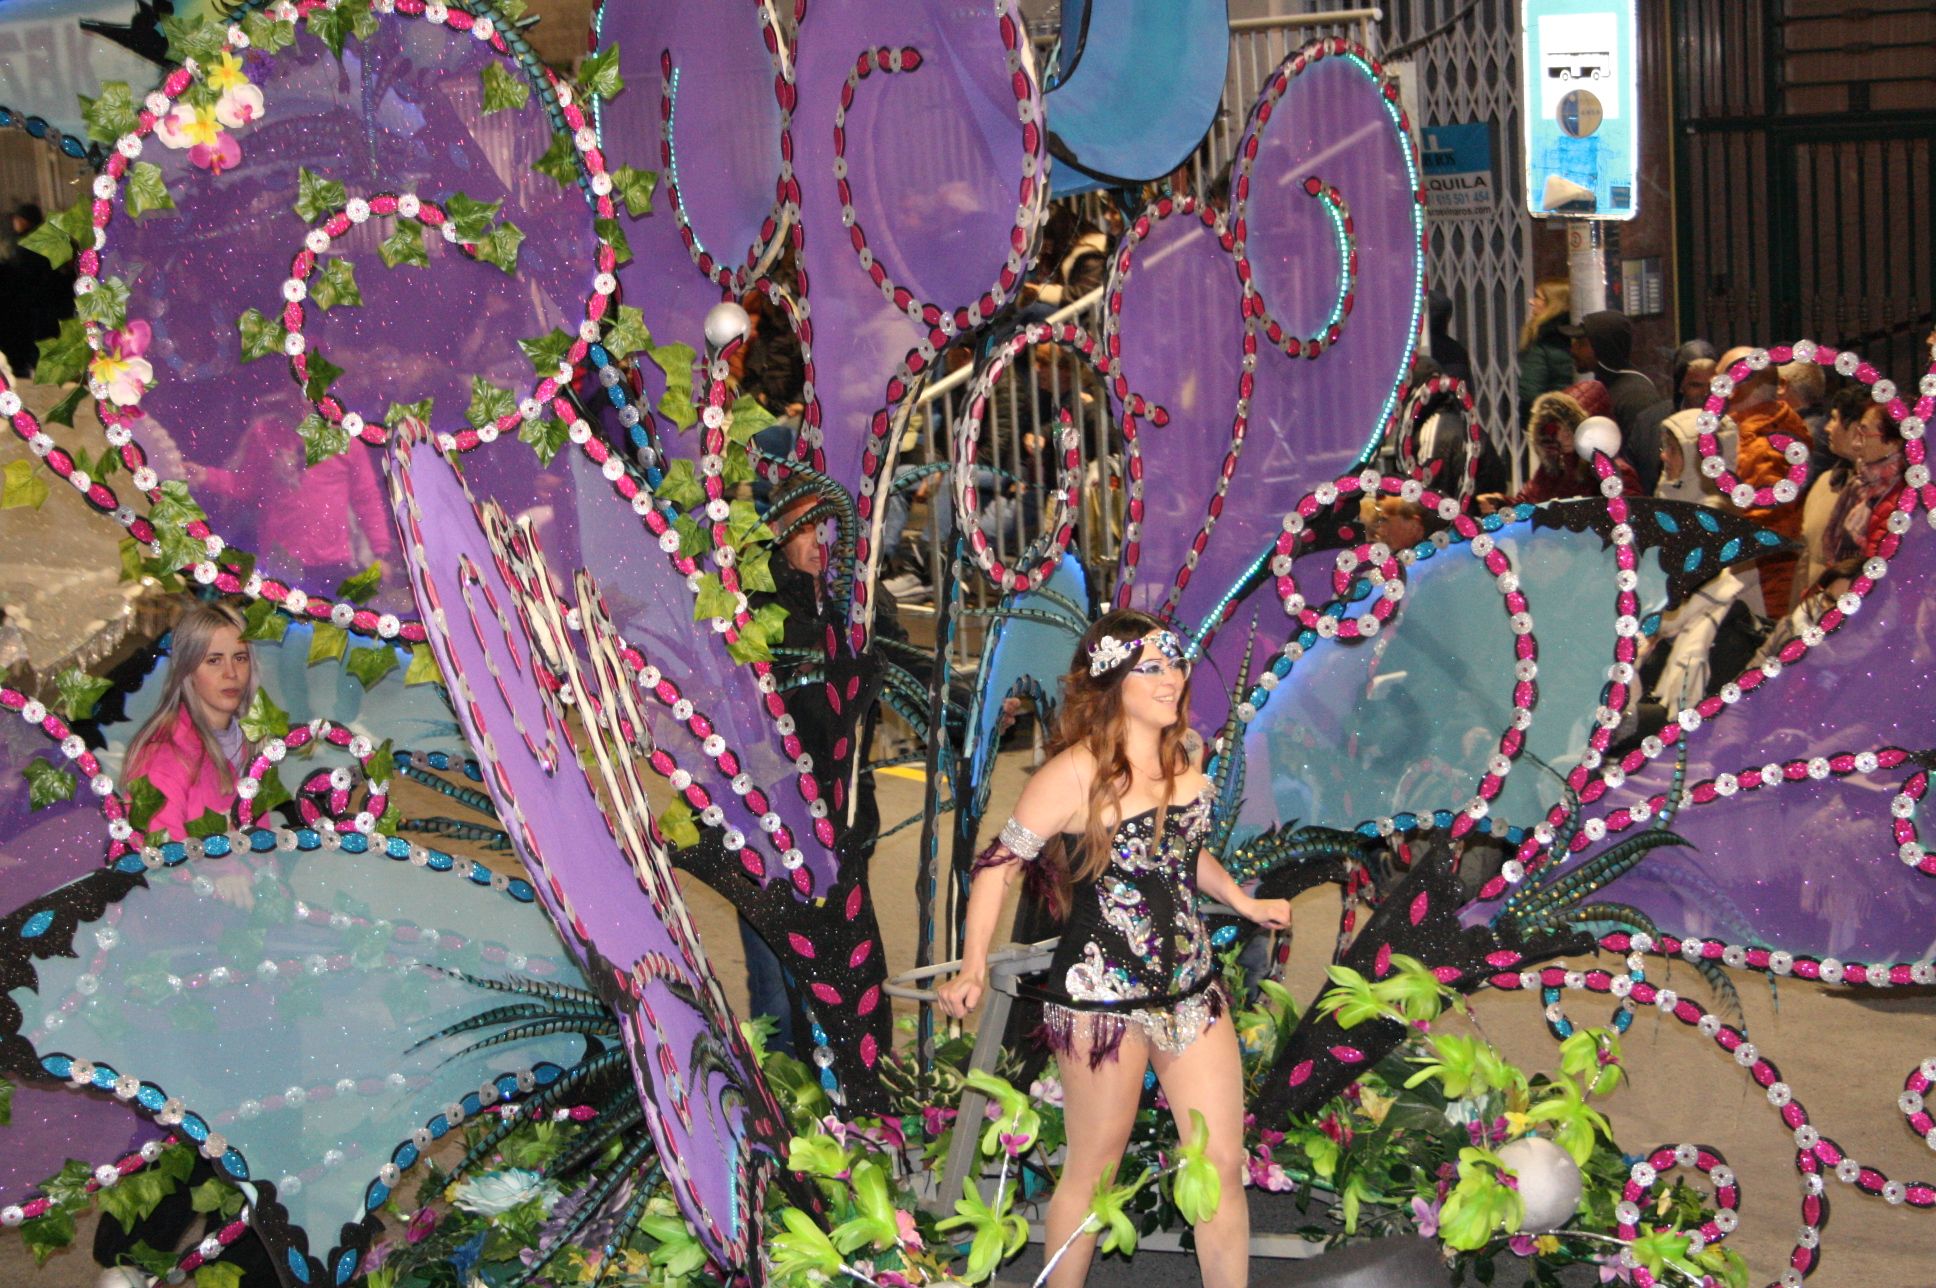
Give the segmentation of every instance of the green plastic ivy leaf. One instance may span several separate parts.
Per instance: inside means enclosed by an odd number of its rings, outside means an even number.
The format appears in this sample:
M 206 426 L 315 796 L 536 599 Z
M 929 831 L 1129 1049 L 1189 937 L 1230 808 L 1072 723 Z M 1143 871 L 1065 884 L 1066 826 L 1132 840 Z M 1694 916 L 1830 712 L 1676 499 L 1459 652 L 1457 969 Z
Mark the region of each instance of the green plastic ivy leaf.
M 146 777 L 136 777 L 124 786 L 128 805 L 128 820 L 135 832 L 145 832 L 154 816 L 166 802 L 165 794 Z
M 473 429 L 480 429 L 496 423 L 516 411 L 517 401 L 512 393 L 494 385 L 482 377 L 473 376 L 471 383 L 472 396 L 465 414 L 466 421 Z
M 666 373 L 666 387 L 657 405 L 657 410 L 680 429 L 690 428 L 698 419 L 693 403 L 695 349 L 681 342 L 670 342 L 650 349 L 647 356 Z
M 125 209 L 131 218 L 138 218 L 153 211 L 175 209 L 175 203 L 167 188 L 161 167 L 151 162 L 137 161 L 129 169 L 123 188 Z
M 777 588 L 771 570 L 771 549 L 767 547 L 756 547 L 741 556 L 738 564 L 742 589 L 750 594 L 775 592 Z
M 660 811 L 657 818 L 660 830 L 669 842 L 679 849 L 687 849 L 700 843 L 700 835 L 695 815 L 683 798 L 675 798 L 667 803 Z
M 240 1266 L 229 1261 L 206 1262 L 197 1269 L 195 1276 L 195 1288 L 241 1288 L 244 1275 Z
M 522 423 L 519 432 L 519 440 L 531 446 L 542 464 L 549 464 L 568 439 L 568 428 L 564 422 L 554 417 L 546 417 Z
M 26 458 L 19 458 L 7 463 L 0 475 L 0 509 L 28 508 L 37 509 L 45 502 L 49 494 L 48 485 L 39 473 L 37 462 Z
M 773 657 L 768 639 L 758 628 L 750 625 L 748 629 L 740 631 L 735 639 L 728 641 L 726 647 L 729 658 L 736 664 L 743 665 L 772 661 Z
M 624 88 L 624 81 L 620 71 L 620 46 L 615 42 L 609 47 L 587 57 L 581 62 L 579 77 L 582 88 L 589 94 L 608 100 L 617 96 Z
M 789 1207 L 781 1210 L 779 1216 L 786 1230 L 773 1236 L 771 1261 L 775 1277 L 783 1281 L 801 1275 L 807 1282 L 819 1282 L 838 1275 L 842 1262 L 840 1255 L 828 1237 L 803 1210 Z
M 642 310 L 634 306 L 620 305 L 617 311 L 617 318 L 607 331 L 604 339 L 605 347 L 614 357 L 622 358 L 637 352 L 649 349 L 652 343 L 652 336 L 644 322 Z
M 0 1077 L 0 1126 L 11 1125 L 11 1112 L 14 1089 L 13 1084 L 3 1077 Z
M 307 656 L 307 666 L 314 666 L 321 662 L 342 658 L 347 649 L 348 633 L 328 622 L 319 621 L 312 624 L 312 636 Z
M 318 413 L 311 412 L 298 423 L 297 432 L 304 445 L 305 466 L 312 466 L 321 461 L 340 455 L 349 449 L 351 436 L 340 424 L 329 420 Z
M 502 205 L 501 201 L 485 202 L 472 198 L 459 190 L 443 203 L 446 216 L 453 227 L 458 241 L 465 243 L 476 243 L 487 233 Z
M 76 1232 L 76 1224 L 72 1212 L 63 1208 L 51 1208 L 35 1220 L 23 1223 L 20 1230 L 23 1243 L 34 1257 L 37 1266 L 44 1266 L 51 1257 L 72 1243 Z
M 619 199 L 632 217 L 637 218 L 650 214 L 659 176 L 657 172 L 639 169 L 629 166 L 620 166 L 610 172 L 613 182 L 613 196 Z
M 273 55 L 293 42 L 295 38 L 293 22 L 271 20 L 259 12 L 251 12 L 242 21 L 244 32 L 249 39 L 250 47 L 263 53 Z
M 102 83 L 100 95 L 96 97 L 80 96 L 83 117 L 89 136 L 104 143 L 114 143 L 123 135 L 131 132 L 139 126 L 139 119 L 131 86 L 125 82 L 110 81 Z
M 375 687 L 386 676 L 400 664 L 396 650 L 386 644 L 380 644 L 374 647 L 356 649 L 349 652 L 345 668 L 362 686 L 366 691 Z
M 384 414 L 384 424 L 391 427 L 398 427 L 407 419 L 425 425 L 429 424 L 435 400 L 428 397 L 413 403 L 390 403 Z
M 28 760 L 22 771 L 28 782 L 30 810 L 37 811 L 73 797 L 77 786 L 76 776 L 39 757 Z
M 346 188 L 341 182 L 320 176 L 303 167 L 299 167 L 298 182 L 298 193 L 294 206 L 295 211 L 305 222 L 312 223 L 342 207 L 346 202 Z
M 303 385 L 305 396 L 314 401 L 320 400 L 327 394 L 330 387 L 343 373 L 343 369 L 332 362 L 318 352 L 310 350 L 306 358 L 307 375 Z
M 406 671 L 404 682 L 406 686 L 428 683 L 442 683 L 442 674 L 434 653 L 428 645 L 420 642 L 413 645 L 411 661 Z
M 526 235 L 513 223 L 504 221 L 491 228 L 475 245 L 475 254 L 477 258 L 496 267 L 507 275 L 515 275 L 521 245 Z
M 1334 964 L 1326 967 L 1331 986 L 1319 1000 L 1317 1007 L 1319 1014 L 1333 1016 L 1340 1028 L 1349 1029 L 1369 1021 L 1382 1019 L 1403 1022 L 1402 1014 L 1377 996 L 1371 983 L 1360 973 L 1349 967 Z
M 243 1194 L 232 1185 L 217 1179 L 211 1179 L 193 1187 L 190 1192 L 192 1210 L 197 1213 L 216 1213 L 225 1219 L 234 1217 L 239 1213 L 245 1201 Z
M 346 40 L 353 35 L 359 40 L 366 39 L 375 31 L 376 20 L 368 0 L 338 0 L 333 6 L 311 10 L 307 16 L 308 26 L 311 34 L 323 40 L 336 58 L 340 61 Z
M 292 800 L 293 796 L 280 780 L 278 768 L 272 765 L 260 779 L 257 793 L 252 803 L 258 820 L 277 807 Z
M 188 821 L 186 825 L 186 835 L 192 838 L 202 838 L 222 834 L 228 830 L 229 820 L 226 815 L 210 807 L 196 818 Z
M 86 341 L 86 326 L 77 315 L 62 320 L 56 336 L 38 341 L 35 378 L 40 384 L 62 385 L 79 379 L 91 357 Z
M 266 317 L 258 310 L 252 307 L 239 317 L 237 326 L 241 341 L 241 355 L 243 362 L 251 362 L 269 355 L 282 353 L 287 333 L 278 317 Z
M 535 372 L 542 377 L 555 375 L 561 365 L 567 361 L 571 350 L 576 342 L 574 337 L 555 327 L 544 335 L 518 340 L 519 347 L 530 361 Z
M 572 136 L 564 133 L 554 133 L 553 142 L 544 154 L 534 163 L 533 168 L 563 186 L 569 186 L 576 182 L 579 176 L 577 151 Z
M 91 718 L 98 700 L 113 687 L 111 681 L 94 677 L 77 668 L 69 668 L 55 677 L 60 709 L 70 722 Z
M 248 709 L 240 719 L 244 735 L 253 742 L 287 733 L 290 726 L 290 717 L 263 688 L 258 688 Z
M 355 276 L 353 263 L 347 259 L 332 257 L 327 260 L 320 272 L 312 276 L 308 284 L 308 297 L 325 311 L 340 304 L 354 306 L 363 304 L 363 300 Z
M 1013 1147 L 1012 1152 L 1018 1154 L 1031 1147 L 1040 1130 L 1040 1117 L 1027 1096 L 1004 1079 L 984 1071 L 971 1071 L 964 1080 L 967 1087 L 980 1092 L 998 1104 L 1000 1112 L 984 1131 L 980 1145 L 983 1155 L 993 1155 L 1004 1147 L 1004 1136 Z
M 107 277 L 98 280 L 94 289 L 76 298 L 77 315 L 85 321 L 94 323 L 111 330 L 120 329 L 125 323 L 130 291 L 126 283 L 119 278 Z
M 728 436 L 731 441 L 742 444 L 750 443 L 756 434 L 774 424 L 778 419 L 751 395 L 740 395 L 730 409 Z
M 368 781 L 374 784 L 386 783 L 395 775 L 396 769 L 393 741 L 386 738 L 372 753 L 365 767 L 365 774 Z
M 262 641 L 279 642 L 287 632 L 288 619 L 271 600 L 264 598 L 252 601 L 244 611 L 245 625 L 242 638 L 246 641 Z
M 87 396 L 87 389 L 77 385 L 49 410 L 45 417 L 45 422 L 63 425 L 73 429 L 73 418 L 83 398 Z
M 102 1211 L 113 1217 L 124 1231 L 132 1231 L 139 1222 L 152 1215 L 164 1197 L 173 1192 L 176 1187 L 168 1178 L 148 1170 L 141 1170 L 125 1176 L 114 1185 L 97 1190 L 95 1197 Z
M 76 244 L 59 223 L 52 219 L 46 219 L 36 228 L 19 239 L 18 246 L 22 249 L 40 254 L 54 267 L 59 268 L 73 258 Z
M 703 621 L 715 618 L 732 618 L 737 610 L 737 600 L 733 592 L 726 590 L 718 573 L 706 573 L 701 578 L 693 610 L 693 621 Z
M 483 113 L 488 114 L 524 107 L 529 98 L 530 88 L 528 82 L 498 61 L 486 65 L 481 75 Z
M 382 566 L 381 561 L 372 561 L 368 566 L 340 583 L 336 590 L 336 598 L 358 604 L 366 603 L 381 588 Z
M 1011 1212 L 1012 1187 L 1001 1190 L 999 1208 L 992 1207 L 980 1197 L 974 1178 L 963 1178 L 964 1197 L 955 1203 L 956 1215 L 938 1222 L 936 1228 L 944 1232 L 954 1229 L 964 1229 L 973 1232 L 966 1267 L 966 1277 L 972 1282 L 988 1278 L 1003 1259 L 1019 1251 L 1027 1241 L 1028 1227 L 1024 1218 Z
M 1179 1145 L 1179 1158 L 1172 1186 L 1178 1210 L 1193 1226 L 1214 1219 L 1221 1200 L 1221 1181 L 1215 1166 L 1208 1157 L 1209 1129 L 1202 1113 L 1194 1108 L 1190 1112 L 1192 1131 L 1189 1142 Z
M 633 257 L 627 236 L 617 219 L 599 218 L 594 220 L 594 231 L 599 240 L 610 246 L 614 252 L 616 263 L 622 264 L 630 261 Z
M 211 62 L 226 45 L 226 27 L 206 18 L 170 17 L 162 19 L 161 28 L 166 38 L 170 59 L 175 62 L 193 61 L 204 63 Z
M 393 269 L 403 266 L 428 267 L 428 254 L 423 241 L 421 226 L 416 219 L 399 218 L 394 232 L 379 244 L 379 254 L 386 266 Z
M 680 458 L 671 463 L 654 492 L 656 498 L 681 510 L 690 510 L 704 503 L 705 495 L 703 486 L 699 481 L 690 460 Z

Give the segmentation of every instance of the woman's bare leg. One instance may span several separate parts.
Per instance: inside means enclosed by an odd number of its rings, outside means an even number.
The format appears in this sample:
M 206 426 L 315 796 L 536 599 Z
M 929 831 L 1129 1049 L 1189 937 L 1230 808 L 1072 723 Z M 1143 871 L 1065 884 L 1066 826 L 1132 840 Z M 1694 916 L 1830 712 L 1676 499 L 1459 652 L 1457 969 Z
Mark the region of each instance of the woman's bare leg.
M 1243 1288 L 1248 1283 L 1249 1225 L 1245 1177 L 1244 1109 L 1241 1061 L 1230 1018 L 1221 1018 L 1180 1054 L 1172 1055 L 1152 1046 L 1150 1056 L 1181 1137 L 1187 1141 L 1193 1130 L 1191 1109 L 1202 1113 L 1209 1130 L 1208 1153 L 1221 1181 L 1221 1198 L 1215 1218 L 1196 1227 L 1196 1249 L 1203 1288 Z
M 1094 1192 L 1102 1175 L 1122 1158 L 1140 1102 L 1150 1051 L 1140 1029 L 1130 1024 L 1115 1058 L 1106 1059 L 1094 1070 L 1089 1067 L 1087 1042 L 1080 1039 L 1071 1054 L 1057 1058 L 1064 1095 L 1064 1118 L 1068 1144 L 1059 1181 L 1046 1213 L 1045 1257 L 1053 1257 L 1087 1217 Z M 1085 1281 L 1093 1254 L 1096 1235 L 1088 1234 L 1076 1239 L 1047 1281 L 1048 1288 L 1079 1288 Z

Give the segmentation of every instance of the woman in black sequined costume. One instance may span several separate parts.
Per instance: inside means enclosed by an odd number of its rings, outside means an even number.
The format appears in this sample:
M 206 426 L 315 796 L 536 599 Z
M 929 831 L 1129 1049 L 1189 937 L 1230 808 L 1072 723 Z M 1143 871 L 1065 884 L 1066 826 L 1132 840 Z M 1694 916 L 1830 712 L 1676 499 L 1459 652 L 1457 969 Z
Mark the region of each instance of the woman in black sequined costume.
M 1032 776 L 999 840 L 978 858 L 967 911 L 962 970 L 937 993 L 943 1011 L 959 1018 L 975 1008 L 987 986 L 986 957 L 1009 885 L 1023 868 L 1067 920 L 1046 984 L 1044 1037 L 1058 1056 L 1069 1150 L 1047 1216 L 1047 1249 L 1058 1249 L 1081 1226 L 1099 1179 L 1121 1159 L 1140 1102 L 1145 1068 L 1153 1066 L 1180 1129 L 1190 1131 L 1192 1109 L 1203 1114 L 1224 1194 L 1216 1215 L 1197 1229 L 1198 1264 L 1207 1288 L 1234 1288 L 1248 1281 L 1248 1219 L 1244 1196 L 1243 1094 L 1239 1050 L 1229 1025 L 1215 1023 L 1227 1004 L 1197 905 L 1199 891 L 1265 926 L 1289 925 L 1289 901 L 1251 899 L 1201 846 L 1210 822 L 1211 786 L 1200 767 L 1201 741 L 1188 727 L 1189 666 L 1177 637 L 1145 613 L 1118 609 L 1086 631 L 1063 683 L 1063 702 L 1047 762 Z M 1076 1241 L 1050 1278 L 1051 1288 L 1077 1288 L 1086 1276 L 1094 1245 L 1092 1236 Z

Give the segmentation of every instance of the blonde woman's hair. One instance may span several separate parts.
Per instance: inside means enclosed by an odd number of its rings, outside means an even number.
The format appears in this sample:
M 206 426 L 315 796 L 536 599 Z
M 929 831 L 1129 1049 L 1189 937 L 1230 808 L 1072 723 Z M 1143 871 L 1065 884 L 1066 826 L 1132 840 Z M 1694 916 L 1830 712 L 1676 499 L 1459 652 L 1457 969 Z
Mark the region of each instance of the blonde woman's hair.
M 1566 316 L 1570 309 L 1570 283 L 1567 279 L 1555 278 L 1536 283 L 1536 291 L 1545 296 L 1545 306 L 1530 314 L 1520 330 L 1519 350 L 1523 352 L 1531 347 L 1544 327 L 1555 318 Z
M 194 672 L 201 665 L 215 632 L 227 626 L 242 632 L 247 625 L 241 612 L 222 602 L 197 602 L 186 609 L 172 627 L 168 669 L 159 704 L 131 741 L 124 759 L 123 778 L 132 779 L 144 755 L 169 741 L 181 710 L 187 709 L 209 761 L 215 765 L 224 791 L 234 788 L 234 775 L 227 757 L 220 749 L 213 725 L 191 682 Z M 250 710 L 259 684 L 251 649 L 251 667 L 236 719 Z M 253 756 L 254 745 L 245 743 L 245 761 Z
M 1532 404 L 1527 423 L 1535 431 L 1544 422 L 1550 420 L 1559 424 L 1570 430 L 1576 430 L 1588 418 L 1585 408 L 1575 399 L 1567 393 L 1556 391 L 1540 395 Z

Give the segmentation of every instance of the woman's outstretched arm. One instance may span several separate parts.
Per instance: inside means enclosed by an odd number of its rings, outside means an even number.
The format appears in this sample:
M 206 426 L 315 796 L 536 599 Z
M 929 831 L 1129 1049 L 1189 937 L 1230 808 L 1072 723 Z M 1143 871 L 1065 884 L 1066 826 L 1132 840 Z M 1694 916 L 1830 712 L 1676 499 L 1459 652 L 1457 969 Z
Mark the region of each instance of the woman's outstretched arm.
M 1029 780 L 1001 837 L 979 858 L 971 884 L 965 920 L 960 971 L 937 990 L 937 1001 L 944 1013 L 960 1019 L 977 1007 L 987 987 L 987 956 L 1005 903 L 1008 888 L 1019 873 L 1021 862 L 1037 862 L 1041 844 L 1068 828 L 1074 814 L 1071 802 L 1086 800 L 1087 795 L 1076 757 L 1066 752 L 1051 759 Z

